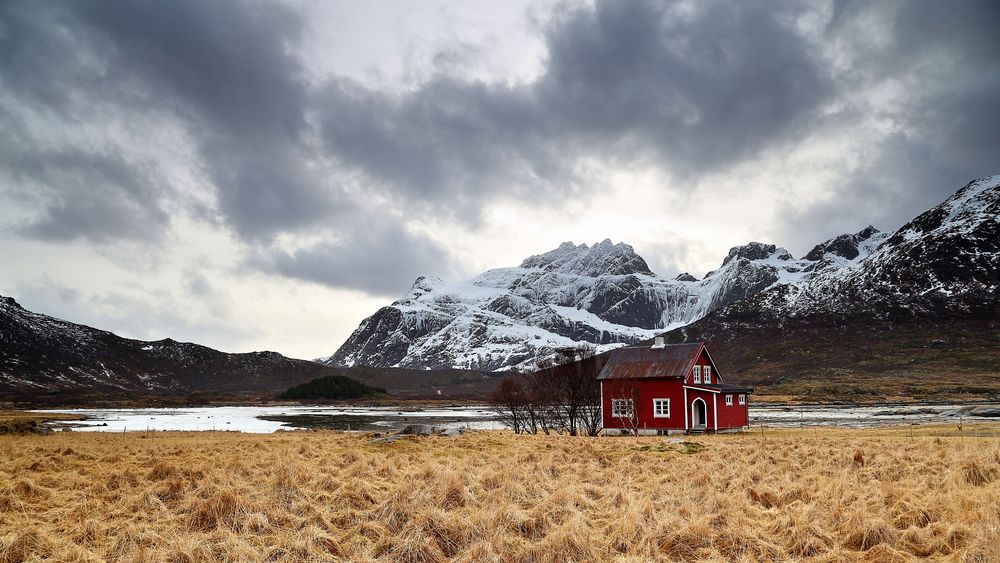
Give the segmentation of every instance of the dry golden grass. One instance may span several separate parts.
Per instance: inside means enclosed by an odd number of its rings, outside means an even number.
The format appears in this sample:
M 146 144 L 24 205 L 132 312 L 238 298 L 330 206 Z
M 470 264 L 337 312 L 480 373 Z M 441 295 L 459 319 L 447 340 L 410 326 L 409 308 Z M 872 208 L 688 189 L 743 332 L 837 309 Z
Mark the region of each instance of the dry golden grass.
M 1000 554 L 1000 444 L 996 426 L 967 426 L 963 438 L 953 428 L 933 427 L 879 431 L 800 430 L 697 438 L 704 448 L 682 448 L 661 438 L 518 437 L 490 431 L 453 438 L 427 438 L 373 445 L 365 437 L 329 432 L 301 432 L 259 436 L 228 433 L 86 434 L 0 437 L 0 562 L 31 560 L 90 561 L 280 561 L 325 560 L 458 561 L 727 560 L 904 561 L 923 557 L 961 561 L 996 561 Z

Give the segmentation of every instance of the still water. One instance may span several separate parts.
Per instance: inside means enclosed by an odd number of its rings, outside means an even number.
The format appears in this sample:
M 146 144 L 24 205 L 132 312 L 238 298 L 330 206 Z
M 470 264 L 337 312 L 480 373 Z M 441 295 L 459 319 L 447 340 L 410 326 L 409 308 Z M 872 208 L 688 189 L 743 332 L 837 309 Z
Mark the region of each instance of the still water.
M 330 428 L 343 430 L 386 431 L 397 430 L 409 424 L 429 424 L 445 428 L 496 429 L 503 427 L 488 406 L 446 406 L 423 409 L 404 409 L 388 407 L 298 406 L 228 406 L 216 407 L 117 409 L 73 409 L 37 411 L 42 412 L 79 414 L 87 417 L 78 423 L 76 430 L 106 432 L 141 431 L 190 431 L 223 430 L 253 433 L 270 433 L 281 429 L 314 428 Z M 894 406 L 840 406 L 824 405 L 782 406 L 750 405 L 751 424 L 771 427 L 822 426 L 857 427 L 955 421 L 999 421 L 1000 406 L 996 405 L 951 405 Z

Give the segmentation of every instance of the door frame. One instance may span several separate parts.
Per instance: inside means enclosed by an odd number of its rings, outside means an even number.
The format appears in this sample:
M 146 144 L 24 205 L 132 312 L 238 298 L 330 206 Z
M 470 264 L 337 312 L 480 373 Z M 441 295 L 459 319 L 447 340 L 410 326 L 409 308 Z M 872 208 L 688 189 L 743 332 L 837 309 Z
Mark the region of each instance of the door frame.
M 705 400 L 700 397 L 696 397 L 691 403 L 691 420 L 692 422 L 691 427 L 696 428 L 700 426 L 706 428 L 708 419 L 707 412 L 707 404 Z M 695 404 L 699 402 L 701 403 L 700 413 L 700 417 L 698 416 L 698 411 Z

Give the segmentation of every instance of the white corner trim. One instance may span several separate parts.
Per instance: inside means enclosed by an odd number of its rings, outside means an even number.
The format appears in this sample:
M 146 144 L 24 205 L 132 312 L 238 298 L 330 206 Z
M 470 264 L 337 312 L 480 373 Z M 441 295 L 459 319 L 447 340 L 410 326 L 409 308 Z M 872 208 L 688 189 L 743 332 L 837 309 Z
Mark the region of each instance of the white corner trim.
M 718 429 L 718 412 L 717 403 L 718 393 L 713 396 L 713 423 L 716 430 Z
M 684 403 L 683 409 L 684 411 L 684 427 L 687 431 L 689 427 L 689 411 L 690 413 L 689 404 L 687 398 L 687 387 L 685 386 L 683 387 Z

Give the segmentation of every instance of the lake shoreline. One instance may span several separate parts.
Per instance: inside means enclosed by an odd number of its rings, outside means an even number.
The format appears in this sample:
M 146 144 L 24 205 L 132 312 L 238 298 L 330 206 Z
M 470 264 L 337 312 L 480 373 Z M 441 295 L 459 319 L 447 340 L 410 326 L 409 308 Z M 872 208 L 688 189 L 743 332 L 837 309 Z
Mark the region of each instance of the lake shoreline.
M 361 407 L 438 408 L 444 406 L 479 406 L 489 404 L 485 398 L 473 399 L 398 398 L 300 401 L 238 397 L 205 401 L 194 401 L 170 397 L 147 397 L 130 399 L 99 399 L 51 400 L 0 400 L 0 411 L 20 411 L 86 409 L 188 408 L 223 407 Z M 968 398 L 950 398 L 935 400 L 916 398 L 903 398 L 888 400 L 858 401 L 854 400 L 808 401 L 791 400 L 784 396 L 754 394 L 750 397 L 752 403 L 769 407 L 876 407 L 987 405 L 1000 403 L 1000 398 L 992 397 Z
M 436 404 L 359 405 L 350 403 L 313 405 L 291 404 L 173 407 L 53 409 L 23 411 L 48 418 L 44 425 L 85 431 L 110 432 L 140 431 L 194 431 L 233 430 L 252 433 L 270 433 L 282 430 L 313 429 L 391 432 L 413 423 L 449 428 L 492 430 L 504 428 L 489 405 L 443 402 Z M 855 428 L 900 425 L 961 422 L 1000 422 L 1000 403 L 919 403 L 850 405 L 813 404 L 783 405 L 751 404 L 750 428 L 812 426 Z M 63 416 L 73 418 L 64 422 L 57 419 Z

